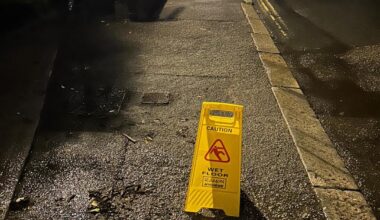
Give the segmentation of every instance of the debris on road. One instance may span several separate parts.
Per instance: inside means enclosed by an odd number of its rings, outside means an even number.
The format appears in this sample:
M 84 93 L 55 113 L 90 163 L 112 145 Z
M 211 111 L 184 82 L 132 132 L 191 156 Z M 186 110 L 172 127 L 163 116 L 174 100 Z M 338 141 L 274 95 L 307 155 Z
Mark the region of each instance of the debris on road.
M 122 191 L 122 196 L 126 195 L 127 194 L 144 194 L 147 192 L 143 190 L 142 189 L 142 188 L 140 184 L 134 184 L 132 185 L 126 186 L 123 192 Z
M 10 210 L 15 211 L 21 210 L 27 208 L 29 205 L 30 207 L 30 199 L 27 197 L 21 197 L 17 198 L 14 202 L 13 200 L 10 204 Z
M 91 213 L 95 213 L 95 214 L 100 212 L 100 209 L 98 208 L 96 208 L 88 211 Z
M 94 198 L 90 203 L 91 208 L 99 208 L 99 204 L 98 203 Z
M 146 139 L 150 141 L 153 141 L 153 138 L 157 136 L 156 135 L 154 131 L 149 131 L 146 136 Z
M 76 197 L 76 195 L 74 194 L 70 196 L 66 199 L 66 203 L 67 201 L 68 203 Z
M 100 212 L 100 208 L 93 208 L 95 209 L 91 209 L 90 208 L 89 213 L 99 213 Z
M 150 93 L 144 93 L 143 97 L 142 98 L 142 104 L 169 104 L 170 100 L 170 93 L 168 92 L 152 92 Z
M 112 215 L 116 213 L 123 212 L 131 210 L 131 206 L 133 201 L 137 195 L 145 195 L 150 193 L 153 189 L 143 189 L 142 184 L 132 184 L 128 185 L 114 187 L 97 190 L 90 190 L 89 193 L 90 200 L 87 209 L 88 213 L 91 213 L 95 215 L 99 214 L 105 216 Z
M 96 214 L 102 212 L 102 213 L 113 212 L 112 204 L 110 202 L 110 198 L 112 195 L 113 189 L 105 191 L 104 193 L 102 190 L 93 190 L 89 191 L 89 195 L 90 199 L 89 203 L 88 210 L 89 213 Z
M 134 139 L 127 134 L 125 133 L 122 134 L 122 135 L 127 138 L 127 139 L 133 143 L 136 143 L 138 141 Z
M 180 122 L 185 122 L 189 120 L 188 118 L 182 118 L 181 117 Z

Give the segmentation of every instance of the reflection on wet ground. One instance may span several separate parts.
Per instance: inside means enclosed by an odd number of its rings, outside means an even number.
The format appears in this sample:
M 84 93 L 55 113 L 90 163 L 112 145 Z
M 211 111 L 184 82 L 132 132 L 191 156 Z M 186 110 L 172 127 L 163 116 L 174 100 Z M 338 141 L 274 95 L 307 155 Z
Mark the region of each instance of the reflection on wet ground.
M 378 218 L 380 214 L 380 160 L 380 48 L 376 45 L 380 44 L 380 21 L 379 16 L 380 2 L 372 0 L 358 1 L 346 1 L 338 0 L 330 1 L 292 0 L 280 1 L 272 0 L 271 2 L 286 24 L 287 37 L 283 36 L 269 18 L 267 22 L 277 37 L 277 43 L 287 62 L 292 67 L 293 71 L 312 107 L 321 121 L 323 126 L 334 143 L 370 204 L 371 204 Z

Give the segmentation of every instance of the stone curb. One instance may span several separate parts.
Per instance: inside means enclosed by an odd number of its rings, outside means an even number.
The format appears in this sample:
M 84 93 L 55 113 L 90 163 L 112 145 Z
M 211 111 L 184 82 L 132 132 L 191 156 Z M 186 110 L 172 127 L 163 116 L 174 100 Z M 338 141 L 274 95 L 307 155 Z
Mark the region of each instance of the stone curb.
M 272 87 L 272 89 L 287 125 L 306 169 L 310 180 L 313 186 L 319 187 L 330 188 L 357 190 L 358 188 L 355 182 L 336 151 L 327 135 L 324 131 L 319 121 L 310 107 L 305 97 L 300 89 L 283 88 L 277 87 Z
M 316 194 L 319 199 L 325 215 L 327 219 L 376 219 L 372 211 L 358 187 L 335 148 L 310 106 L 297 82 L 273 41 L 269 33 L 264 26 L 252 5 L 242 3 L 241 6 L 252 29 L 252 36 L 254 43 L 267 74 L 271 84 L 272 90 L 275 96 L 280 109 L 307 173 L 312 186 Z
M 277 87 L 300 88 L 297 81 L 295 79 L 289 69 L 286 63 L 280 54 L 264 53 L 259 53 L 259 56 L 268 75 L 270 82 L 273 87 Z
M 254 42 L 254 46 L 255 46 L 257 51 L 262 52 L 270 53 L 275 54 L 279 54 L 279 51 L 273 42 L 269 34 L 261 34 L 251 33 L 252 38 Z

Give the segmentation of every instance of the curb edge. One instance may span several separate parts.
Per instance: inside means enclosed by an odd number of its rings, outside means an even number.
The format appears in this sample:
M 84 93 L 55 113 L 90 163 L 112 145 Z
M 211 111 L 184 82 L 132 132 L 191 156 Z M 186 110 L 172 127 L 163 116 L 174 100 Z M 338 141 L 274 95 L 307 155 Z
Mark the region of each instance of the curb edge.
M 241 3 L 241 7 L 252 30 L 251 34 L 257 51 L 268 76 L 272 90 L 292 138 L 316 195 L 319 200 L 326 218 L 329 219 L 355 218 L 360 219 L 376 219 L 371 209 L 348 170 L 346 168 L 342 159 L 338 154 L 334 146 L 311 108 L 298 83 L 291 72 L 274 42 L 268 31 L 262 30 L 264 25 L 252 5 Z M 270 49 L 262 49 L 264 45 L 270 45 Z M 262 41 L 262 35 L 265 35 L 265 42 Z M 257 39 L 259 35 L 261 39 Z

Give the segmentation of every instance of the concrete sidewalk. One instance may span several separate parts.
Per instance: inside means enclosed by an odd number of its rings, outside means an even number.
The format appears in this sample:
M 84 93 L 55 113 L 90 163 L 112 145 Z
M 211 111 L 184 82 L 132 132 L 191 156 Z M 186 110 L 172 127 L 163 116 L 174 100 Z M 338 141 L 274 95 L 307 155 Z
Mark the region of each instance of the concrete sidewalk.
M 241 219 L 324 219 L 323 213 L 309 182 L 308 178 L 271 89 L 270 84 L 257 52 L 254 48 L 248 24 L 237 0 L 194 1 L 172 0 L 167 3 L 159 21 L 150 23 L 133 23 L 104 18 L 73 29 L 58 54 L 41 127 L 35 138 L 33 150 L 14 198 L 27 197 L 31 199 L 27 209 L 13 209 L 8 214 L 8 219 L 83 218 L 88 219 L 105 217 L 127 219 L 191 219 L 183 210 L 199 114 L 202 101 L 217 101 L 244 105 L 243 157 Z M 85 117 L 73 113 L 71 106 L 78 102 L 76 98 L 88 84 L 97 91 L 102 91 L 106 88 L 126 90 L 124 102 L 118 115 L 101 117 L 89 116 Z M 164 103 L 159 105 L 141 104 L 141 98 L 148 93 L 156 93 L 154 101 Z M 127 141 L 123 134 L 127 134 L 138 142 Z M 83 74 L 87 77 L 77 76 Z

